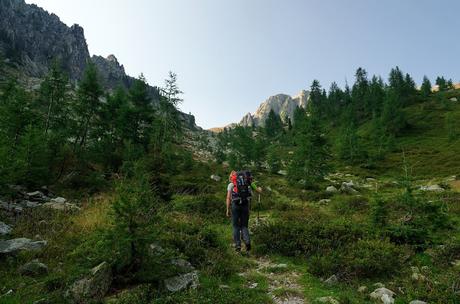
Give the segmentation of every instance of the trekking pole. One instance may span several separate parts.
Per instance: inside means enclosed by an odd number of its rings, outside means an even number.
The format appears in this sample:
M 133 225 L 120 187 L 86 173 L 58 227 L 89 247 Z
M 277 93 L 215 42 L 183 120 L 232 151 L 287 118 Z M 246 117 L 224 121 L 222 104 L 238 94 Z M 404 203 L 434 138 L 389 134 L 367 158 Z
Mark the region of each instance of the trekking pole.
M 258 195 L 258 201 L 257 216 L 257 222 L 260 222 L 259 214 L 260 212 L 260 192 Z

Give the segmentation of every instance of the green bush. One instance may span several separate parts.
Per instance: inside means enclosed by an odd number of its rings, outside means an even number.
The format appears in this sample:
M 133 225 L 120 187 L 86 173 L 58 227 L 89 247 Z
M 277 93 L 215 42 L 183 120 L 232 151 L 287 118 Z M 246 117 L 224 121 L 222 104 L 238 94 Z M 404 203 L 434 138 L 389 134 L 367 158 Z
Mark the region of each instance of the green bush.
M 196 196 L 188 195 L 176 195 L 173 199 L 172 204 L 175 211 L 183 212 L 189 214 L 199 214 L 202 216 L 210 218 L 224 218 L 225 214 L 225 199 L 224 195 L 220 197 L 210 194 L 201 194 Z

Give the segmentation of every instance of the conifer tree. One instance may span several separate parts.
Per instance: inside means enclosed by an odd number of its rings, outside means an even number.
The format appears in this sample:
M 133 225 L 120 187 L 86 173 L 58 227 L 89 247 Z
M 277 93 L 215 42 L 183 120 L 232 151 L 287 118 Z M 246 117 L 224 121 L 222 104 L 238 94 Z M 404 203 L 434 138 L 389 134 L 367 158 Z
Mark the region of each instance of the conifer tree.
M 265 127 L 264 125 L 265 130 L 265 134 L 266 134 L 268 138 L 273 138 L 280 134 L 282 132 L 283 128 L 281 119 L 279 115 L 278 115 L 271 109 L 265 122 Z
M 423 80 L 421 87 L 421 92 L 422 96 L 427 97 L 431 95 L 432 91 L 432 86 L 430 81 L 426 75 L 425 77 L 424 75 Z
M 75 109 L 78 119 L 78 126 L 76 138 L 74 144 L 74 151 L 77 147 L 81 149 L 84 148 L 87 141 L 90 130 L 95 121 L 101 106 L 100 97 L 102 96 L 103 92 L 102 88 L 99 82 L 96 68 L 93 63 L 89 62 L 86 68 L 83 78 L 80 82 L 77 92 L 77 101 L 75 105 Z
M 445 78 L 441 76 L 436 78 L 436 82 L 435 83 L 438 87 L 439 92 L 444 91 L 446 91 L 448 89 L 448 85 L 446 80 Z

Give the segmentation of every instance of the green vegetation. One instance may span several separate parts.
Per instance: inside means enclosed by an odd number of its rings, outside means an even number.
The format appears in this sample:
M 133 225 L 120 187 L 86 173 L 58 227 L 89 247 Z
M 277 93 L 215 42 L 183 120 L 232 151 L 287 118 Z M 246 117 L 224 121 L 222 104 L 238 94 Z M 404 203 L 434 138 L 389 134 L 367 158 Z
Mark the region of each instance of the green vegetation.
M 187 133 L 176 107 L 181 101 L 176 75 L 171 72 L 164 88 L 152 95 L 145 79 L 141 75 L 128 90 L 121 88 L 106 93 L 99 83 L 96 69 L 91 63 L 77 88 L 72 87 L 56 62 L 38 90 L 27 91 L 13 79 L 1 83 L 0 94 L 0 196 L 2 200 L 18 200 L 14 184 L 33 191 L 43 186 L 76 202 L 82 209 L 75 212 L 41 208 L 27 209 L 16 218 L 2 209 L 0 214 L 6 223 L 15 226 L 11 236 L 48 240 L 44 249 L 0 256 L 0 303 L 32 303 L 44 298 L 48 303 L 65 303 L 70 301 L 67 291 L 93 268 L 103 262 L 108 263 L 112 273 L 112 280 L 104 301 L 112 303 L 272 303 L 272 298 L 299 297 L 313 303 L 317 297 L 332 296 L 342 303 L 372 303 L 368 295 L 378 281 L 396 293 L 396 304 L 418 299 L 433 303 L 456 303 L 460 301 L 458 272 L 460 240 L 459 182 L 450 175 L 458 174 L 460 149 L 458 131 L 455 123 L 460 117 L 460 106 L 450 98 L 460 98 L 460 93 L 441 77 L 436 81 L 440 90 L 432 93 L 429 80 L 425 77 L 420 91 L 416 90 L 414 80 L 398 68 L 392 69 L 387 85 L 379 76 L 369 79 L 364 68 L 357 69 L 354 86 L 342 90 L 334 83 L 326 94 L 316 79 L 312 84 L 308 109 L 297 109 L 292 120 L 278 117 L 272 110 L 264 128 L 246 128 L 239 126 L 202 140 L 201 147 L 212 146 L 215 159 L 199 162 L 183 143 Z M 256 180 L 264 189 L 261 201 L 253 200 L 250 227 L 255 251 L 249 256 L 236 255 L 232 249 L 230 221 L 225 217 L 225 192 L 227 171 L 244 167 L 253 170 Z M 182 273 L 181 266 L 198 271 L 199 287 L 175 292 L 167 291 L 165 280 Z M 19 274 L 18 268 L 36 258 L 48 266 L 48 272 L 35 277 Z M 420 186 L 439 185 L 440 191 L 421 191 Z M 370 288 L 365 294 L 356 290 L 362 285 Z M 211 173 L 223 177 L 220 181 L 210 180 Z M 324 191 L 329 186 L 336 186 L 338 192 Z M 334 275 L 338 282 L 324 281 Z

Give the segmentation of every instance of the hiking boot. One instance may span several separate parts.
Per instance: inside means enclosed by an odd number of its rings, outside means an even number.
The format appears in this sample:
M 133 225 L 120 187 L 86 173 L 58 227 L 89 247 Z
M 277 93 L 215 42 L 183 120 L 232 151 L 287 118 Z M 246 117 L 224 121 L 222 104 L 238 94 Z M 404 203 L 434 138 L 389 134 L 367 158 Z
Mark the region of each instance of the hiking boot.
M 251 244 L 249 243 L 247 244 L 245 244 L 245 248 L 246 252 L 249 252 L 251 249 Z

